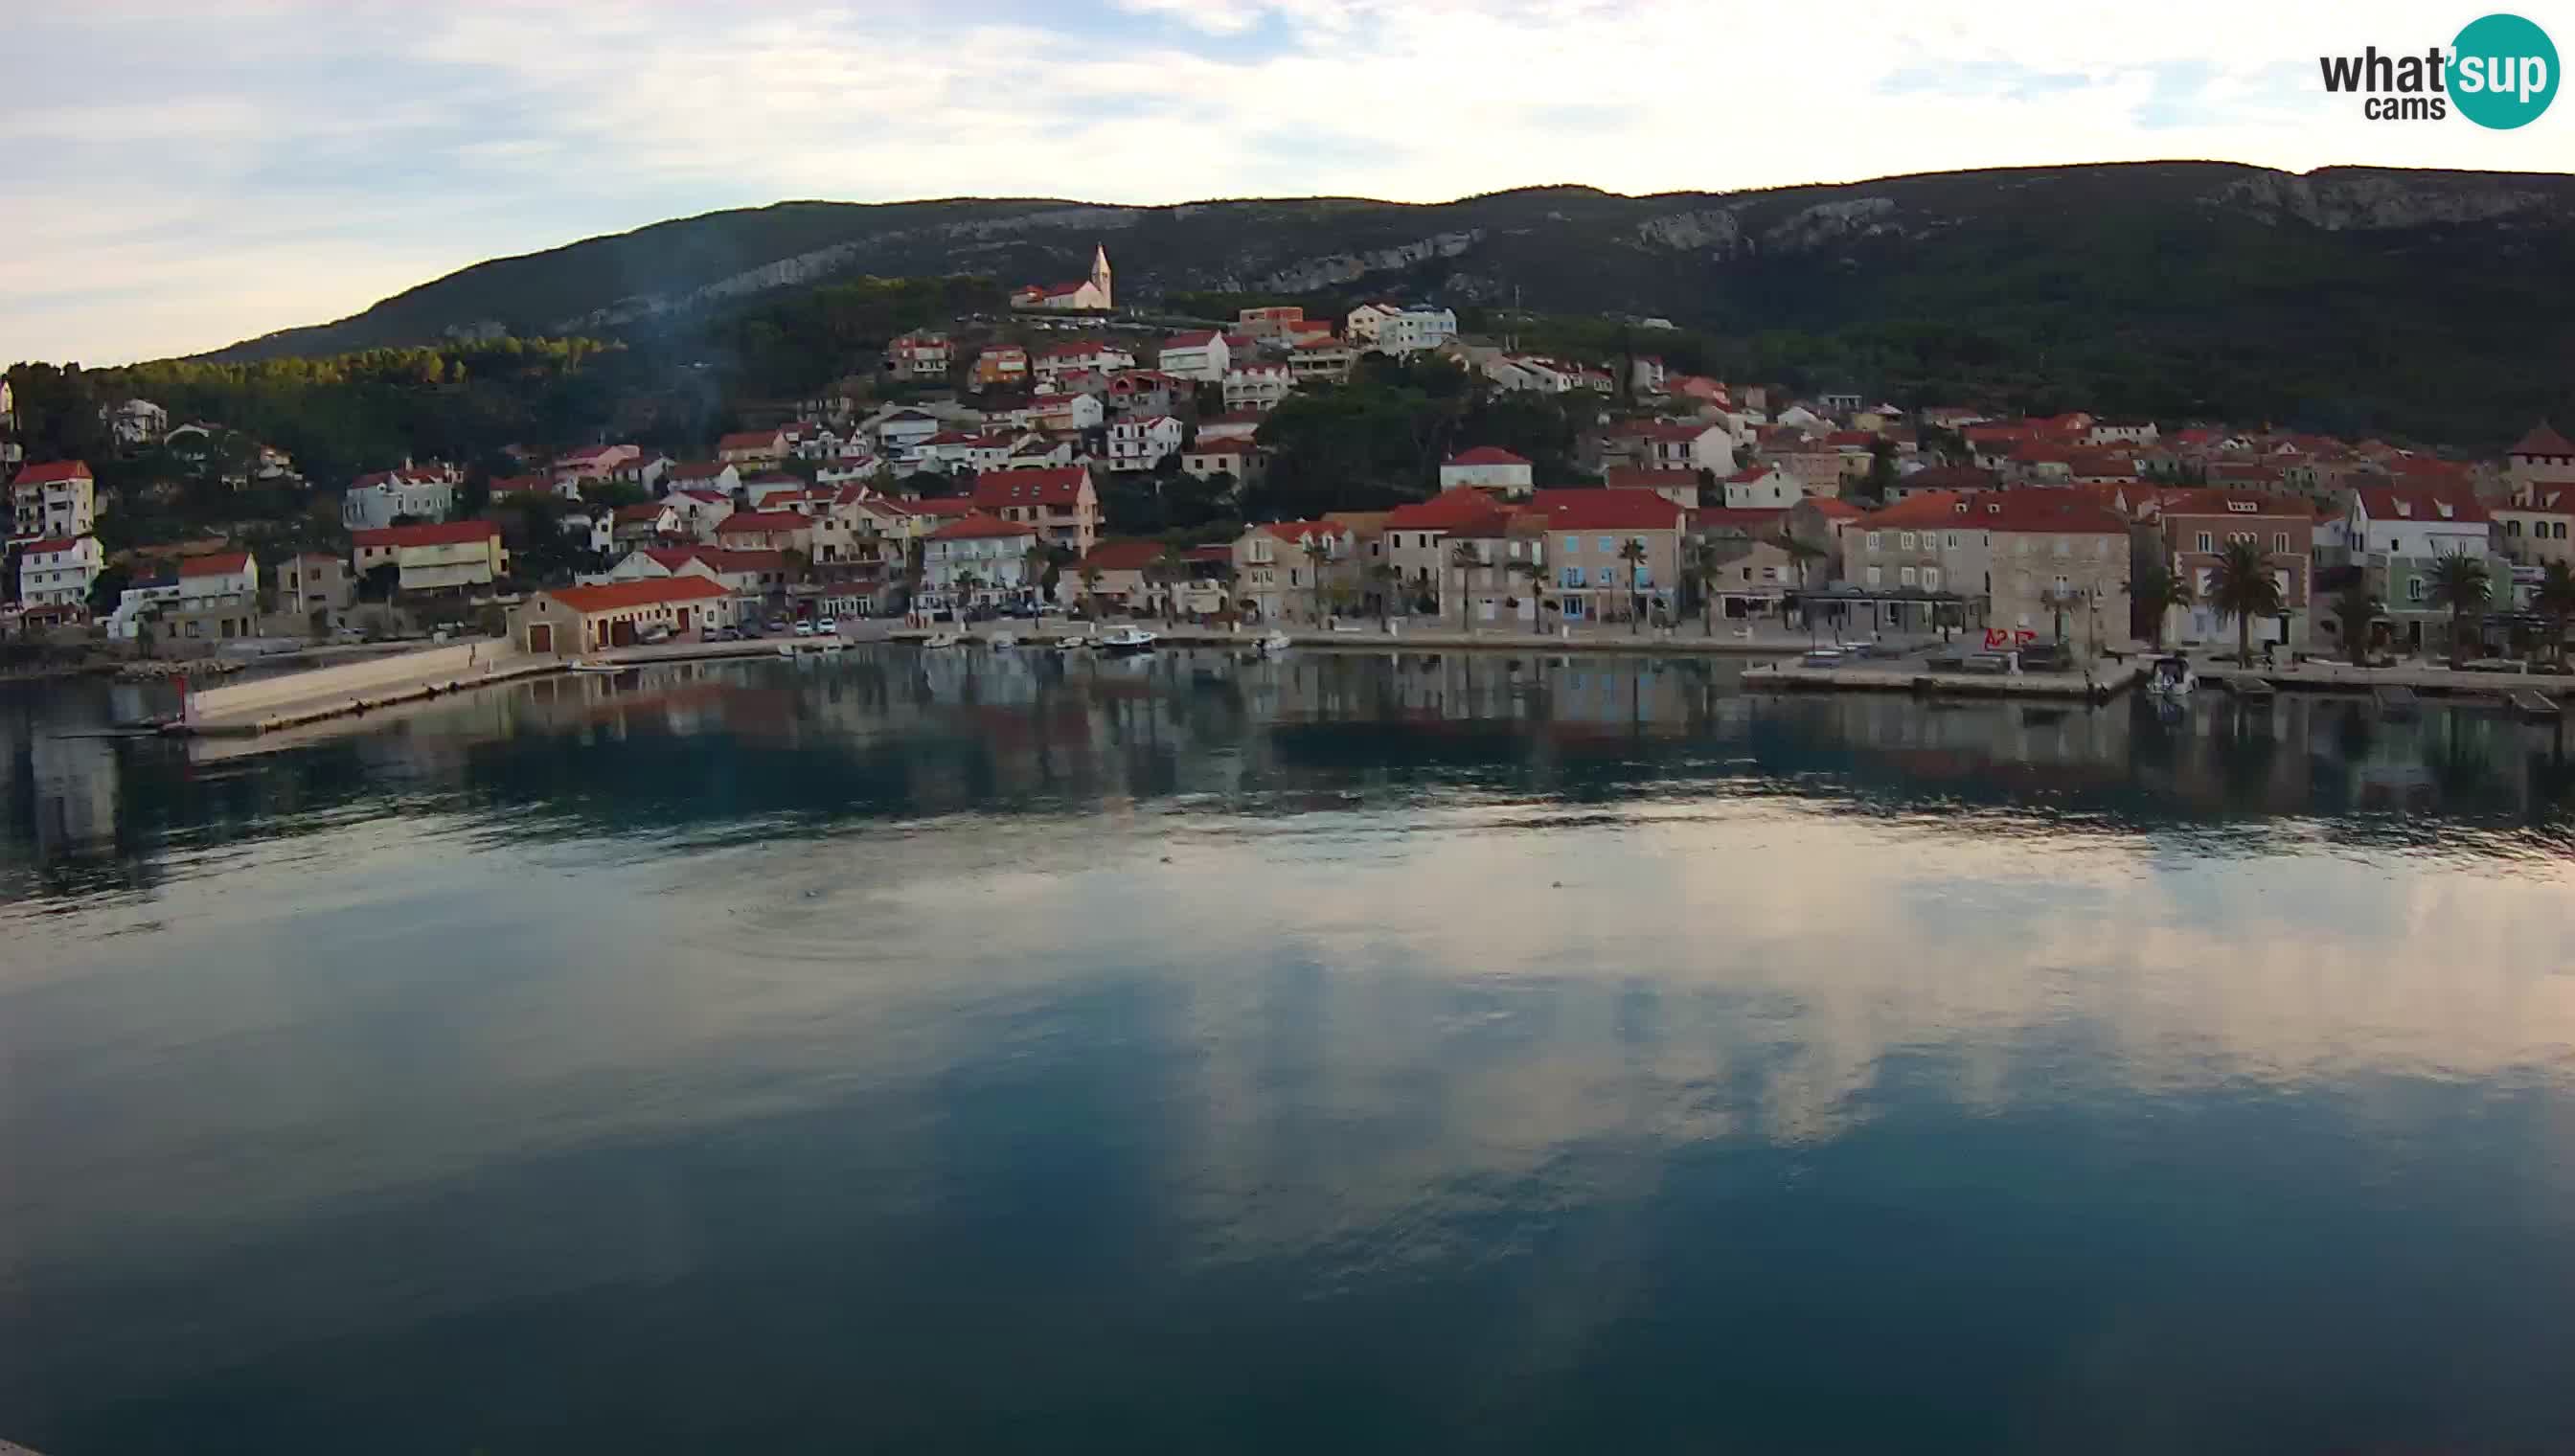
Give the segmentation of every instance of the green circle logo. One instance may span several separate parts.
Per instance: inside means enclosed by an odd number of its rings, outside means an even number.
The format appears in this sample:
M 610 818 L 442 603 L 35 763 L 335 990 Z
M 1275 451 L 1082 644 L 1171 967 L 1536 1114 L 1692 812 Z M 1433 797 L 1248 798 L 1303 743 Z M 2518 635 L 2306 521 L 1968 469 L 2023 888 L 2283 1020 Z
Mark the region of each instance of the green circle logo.
M 2446 82 L 2456 108 L 2475 124 L 2492 129 L 2514 129 L 2534 121 L 2547 110 L 2558 84 L 2558 56 L 2552 42 L 2539 25 L 2515 14 L 2489 14 L 2471 22 L 2457 36 Z

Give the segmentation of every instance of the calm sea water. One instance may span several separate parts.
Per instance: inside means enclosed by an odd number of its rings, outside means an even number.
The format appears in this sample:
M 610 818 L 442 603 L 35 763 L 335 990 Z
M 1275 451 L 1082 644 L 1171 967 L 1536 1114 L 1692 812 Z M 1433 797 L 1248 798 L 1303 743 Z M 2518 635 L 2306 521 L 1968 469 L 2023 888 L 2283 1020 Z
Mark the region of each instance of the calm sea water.
M 2575 1447 L 2575 773 L 2554 734 L 2468 709 L 2387 725 L 2350 702 L 2089 711 L 1741 696 L 1728 669 L 1683 663 L 1312 656 L 1251 667 L 1200 654 L 1129 666 L 884 651 L 533 684 L 249 751 L 77 736 L 149 703 L 63 689 L 0 701 L 0 1433 L 58 1455 L 927 1449 L 2273 1451 Z

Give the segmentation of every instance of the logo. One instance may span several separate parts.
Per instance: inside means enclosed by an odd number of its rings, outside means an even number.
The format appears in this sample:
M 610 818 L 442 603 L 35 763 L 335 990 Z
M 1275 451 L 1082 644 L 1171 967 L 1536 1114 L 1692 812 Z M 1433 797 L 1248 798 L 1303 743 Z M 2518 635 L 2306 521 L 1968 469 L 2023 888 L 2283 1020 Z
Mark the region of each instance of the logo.
M 2543 28 L 2521 16 L 2499 13 L 2476 18 L 2459 32 L 2447 51 L 2435 45 L 2418 52 L 2381 52 L 2372 44 L 2361 55 L 2319 56 L 2320 70 L 2327 93 L 2363 96 L 2363 116 L 2370 121 L 2443 121 L 2454 111 L 2480 126 L 2501 131 L 2523 127 L 2547 111 L 2557 86 L 2558 56 Z

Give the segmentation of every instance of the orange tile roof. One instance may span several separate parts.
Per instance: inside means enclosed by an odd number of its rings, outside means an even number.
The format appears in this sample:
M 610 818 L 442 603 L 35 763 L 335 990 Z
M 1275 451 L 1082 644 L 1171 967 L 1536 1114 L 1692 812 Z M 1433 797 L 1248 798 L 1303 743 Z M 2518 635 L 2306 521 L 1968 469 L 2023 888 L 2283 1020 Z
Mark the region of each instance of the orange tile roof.
M 725 586 L 696 576 L 611 583 L 595 586 L 556 589 L 543 594 L 583 615 L 655 605 L 713 600 L 730 595 Z

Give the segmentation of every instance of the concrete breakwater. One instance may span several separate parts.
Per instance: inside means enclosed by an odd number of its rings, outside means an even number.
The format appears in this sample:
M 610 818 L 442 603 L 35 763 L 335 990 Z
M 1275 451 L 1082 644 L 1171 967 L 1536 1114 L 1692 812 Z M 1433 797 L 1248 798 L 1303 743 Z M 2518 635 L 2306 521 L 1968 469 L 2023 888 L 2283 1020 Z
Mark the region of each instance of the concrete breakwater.
M 561 670 L 561 658 L 528 656 L 502 641 L 486 640 L 367 660 L 206 690 L 192 696 L 177 730 L 212 735 L 251 734 L 328 718 L 367 712 L 374 708 Z

